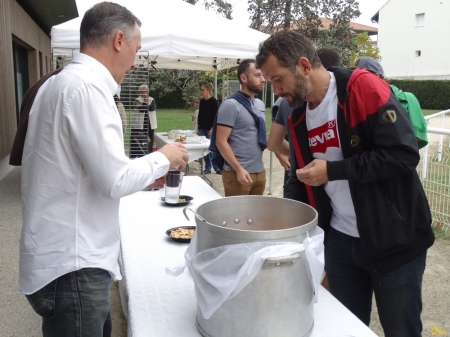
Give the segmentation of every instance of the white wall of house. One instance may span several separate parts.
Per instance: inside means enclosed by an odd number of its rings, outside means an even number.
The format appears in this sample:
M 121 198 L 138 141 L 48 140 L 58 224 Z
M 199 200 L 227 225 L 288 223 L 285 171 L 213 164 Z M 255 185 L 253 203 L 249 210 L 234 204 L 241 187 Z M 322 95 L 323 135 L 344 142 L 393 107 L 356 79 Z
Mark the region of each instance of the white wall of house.
M 450 79 L 450 0 L 389 0 L 379 12 L 378 46 L 380 50 L 381 61 L 386 77 L 401 79 L 407 78 L 416 79 Z M 424 13 L 422 18 L 417 16 Z

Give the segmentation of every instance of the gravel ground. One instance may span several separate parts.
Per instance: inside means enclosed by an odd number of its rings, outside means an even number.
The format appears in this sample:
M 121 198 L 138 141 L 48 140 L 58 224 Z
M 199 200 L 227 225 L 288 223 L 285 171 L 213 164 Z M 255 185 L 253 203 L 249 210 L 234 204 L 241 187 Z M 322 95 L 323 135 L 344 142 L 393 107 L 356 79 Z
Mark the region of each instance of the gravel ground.
M 32 310 L 25 298 L 18 290 L 18 264 L 21 221 L 20 178 L 20 169 L 15 167 L 0 183 L 0 230 L 1 234 L 0 239 L 0 304 L 0 337 L 28 337 L 41 336 L 40 329 L 40 319 Z M 422 317 L 424 329 L 423 336 L 432 336 L 431 332 L 434 326 L 442 330 L 450 331 L 450 288 L 450 257 L 449 240 L 439 239 L 429 251 L 423 285 L 423 299 L 424 305 Z M 111 304 L 113 324 L 113 337 L 125 337 L 127 328 L 126 321 L 122 311 L 117 283 L 114 283 L 111 292 Z M 273 169 L 272 189 L 269 183 L 269 166 L 270 159 L 269 152 L 265 151 L 264 160 L 267 171 L 267 182 L 265 195 L 269 194 L 270 189 L 273 196 L 281 197 L 282 191 L 283 170 L 274 156 Z M 213 183 L 213 188 L 223 196 L 221 176 L 214 174 L 207 175 Z M 375 307 L 371 327 L 379 336 L 383 336 L 382 330 L 378 321 Z M 200 172 L 194 170 L 196 163 L 192 163 L 189 174 L 197 174 Z

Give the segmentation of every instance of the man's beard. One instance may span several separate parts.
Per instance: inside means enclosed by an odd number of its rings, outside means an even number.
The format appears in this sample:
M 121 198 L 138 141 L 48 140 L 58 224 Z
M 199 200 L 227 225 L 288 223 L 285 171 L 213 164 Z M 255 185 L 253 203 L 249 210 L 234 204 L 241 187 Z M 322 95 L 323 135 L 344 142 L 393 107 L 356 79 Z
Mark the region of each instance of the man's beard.
M 255 94 L 258 92 L 262 91 L 261 90 L 258 85 L 253 84 L 255 83 L 249 82 L 247 84 L 247 90 Z
M 300 74 L 296 71 L 295 76 L 296 81 L 294 89 L 292 93 L 288 93 L 287 95 L 291 96 L 292 100 L 292 103 L 288 100 L 287 100 L 290 107 L 294 108 L 302 106 L 305 102 L 308 91 L 308 83 L 305 77 Z

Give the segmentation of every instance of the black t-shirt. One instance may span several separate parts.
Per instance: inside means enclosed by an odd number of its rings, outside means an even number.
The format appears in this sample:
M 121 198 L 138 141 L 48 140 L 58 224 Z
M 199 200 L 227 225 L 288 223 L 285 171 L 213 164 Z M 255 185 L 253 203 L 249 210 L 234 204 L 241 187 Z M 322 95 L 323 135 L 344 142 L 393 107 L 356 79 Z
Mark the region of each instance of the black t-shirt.
M 218 110 L 218 101 L 213 97 L 211 97 L 207 100 L 201 98 L 199 106 L 198 123 L 198 128 L 201 129 L 207 129 L 207 130 L 211 129 L 214 123 Z

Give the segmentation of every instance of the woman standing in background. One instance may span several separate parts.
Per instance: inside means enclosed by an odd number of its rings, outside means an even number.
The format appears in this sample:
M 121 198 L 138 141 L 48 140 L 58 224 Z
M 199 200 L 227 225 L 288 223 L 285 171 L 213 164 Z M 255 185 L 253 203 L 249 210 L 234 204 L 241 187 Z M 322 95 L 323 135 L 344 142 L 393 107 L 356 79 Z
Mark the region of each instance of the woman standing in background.
M 206 136 L 206 138 L 210 139 L 212 131 L 213 124 L 217 114 L 219 105 L 216 99 L 210 95 L 213 87 L 211 83 L 208 83 L 201 86 L 201 94 L 203 98 L 200 101 L 199 108 L 199 112 L 197 121 L 198 127 L 198 132 L 199 136 Z M 205 170 L 202 172 L 205 174 L 210 174 L 212 166 L 211 159 L 211 153 L 208 153 L 205 157 Z M 221 170 L 217 167 L 214 167 L 214 169 L 217 174 L 221 174 Z

